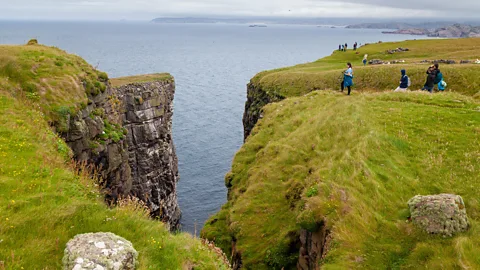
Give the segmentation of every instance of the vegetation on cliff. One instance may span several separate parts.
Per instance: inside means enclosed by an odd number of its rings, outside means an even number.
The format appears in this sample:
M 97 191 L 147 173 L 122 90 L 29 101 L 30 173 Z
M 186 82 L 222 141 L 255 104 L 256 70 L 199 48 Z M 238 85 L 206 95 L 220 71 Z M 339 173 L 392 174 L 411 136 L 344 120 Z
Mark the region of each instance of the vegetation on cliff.
M 413 89 L 419 88 L 425 77 L 425 64 L 420 65 L 415 62 L 426 59 L 467 59 L 478 58 L 478 40 L 416 41 L 370 45 L 360 48 L 360 54 L 338 52 L 314 63 L 259 73 L 250 83 L 266 93 L 284 96 L 285 100 L 267 105 L 262 110 L 263 115 L 234 159 L 231 172 L 226 175 L 225 182 L 229 190 L 228 201 L 217 214 L 210 218 L 201 235 L 213 240 L 228 253 L 233 252 L 233 261 L 247 269 L 294 269 L 299 259 L 300 235 L 302 230 L 314 232 L 324 229 L 324 253 L 319 255 L 317 263 L 324 269 L 439 269 L 480 268 L 479 251 L 479 223 L 480 211 L 478 198 L 480 163 L 480 103 L 477 98 L 480 90 L 480 68 L 472 65 L 440 65 L 452 92 L 432 95 L 420 92 L 398 93 L 377 93 L 397 87 L 401 68 L 406 68 L 414 83 Z M 471 227 L 468 231 L 450 238 L 425 234 L 409 222 L 408 200 L 418 194 L 425 194 L 454 193 L 464 197 Z M 345 62 L 360 63 L 366 52 L 371 58 L 392 59 L 405 59 L 408 64 L 363 67 L 355 69 L 356 86 L 353 97 L 332 91 L 311 91 L 319 89 L 338 89 L 340 73 Z M 385 50 L 406 46 L 411 52 L 388 55 Z
M 92 232 L 112 232 L 131 241 L 139 254 L 139 269 L 189 269 L 193 267 L 201 269 L 223 269 L 227 268 L 215 252 L 190 235 L 181 233 L 172 235 L 161 222 L 151 220 L 142 204 L 135 200 L 124 200 L 118 207 L 107 208 L 97 185 L 82 165 L 71 161 L 71 150 L 51 128 L 63 110 L 66 115 L 83 107 L 96 92 L 103 90 L 108 79 L 105 73 L 97 71 L 80 58 L 57 49 L 34 44 L 26 46 L 0 46 L 0 269 L 60 269 L 65 244 L 77 234 Z

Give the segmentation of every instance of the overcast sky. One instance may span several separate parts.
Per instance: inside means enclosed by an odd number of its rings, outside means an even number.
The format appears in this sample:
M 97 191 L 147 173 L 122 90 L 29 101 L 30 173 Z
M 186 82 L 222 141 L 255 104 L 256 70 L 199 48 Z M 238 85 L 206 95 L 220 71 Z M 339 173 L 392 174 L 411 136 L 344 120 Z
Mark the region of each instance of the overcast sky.
M 342 0 L 333 1 L 317 0 L 77 0 L 0 0 L 0 19 L 67 19 L 112 20 L 123 19 L 148 20 L 156 17 L 177 16 L 265 16 L 314 17 L 351 17 L 376 18 L 401 18 L 410 17 L 440 20 L 448 18 L 480 18 L 480 0 Z

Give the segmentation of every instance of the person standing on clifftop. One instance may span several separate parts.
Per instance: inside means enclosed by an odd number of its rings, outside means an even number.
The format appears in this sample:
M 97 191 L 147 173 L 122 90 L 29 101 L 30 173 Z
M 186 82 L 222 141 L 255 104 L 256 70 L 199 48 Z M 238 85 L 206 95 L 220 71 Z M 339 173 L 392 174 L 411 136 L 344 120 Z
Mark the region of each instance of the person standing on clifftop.
M 364 66 L 366 66 L 368 57 L 368 54 L 365 54 L 362 63 L 363 61 Z
M 427 73 L 427 77 L 426 82 L 424 86 L 421 90 L 426 90 L 430 92 L 431 94 L 433 91 L 435 78 L 436 78 L 437 73 L 434 65 L 433 65 L 429 67 L 426 73 Z
M 341 51 L 342 49 L 342 45 L 339 45 L 338 50 Z
M 342 47 L 341 51 L 345 51 L 345 49 L 344 45 L 341 45 L 341 49 Z
M 345 51 L 347 51 L 348 45 L 346 42 L 344 46 L 345 47 Z
M 353 71 L 351 63 L 347 63 L 347 70 L 344 71 L 343 77 L 344 77 L 342 82 L 341 85 L 341 89 L 342 93 L 344 89 L 346 86 L 348 89 L 348 94 L 349 96 L 351 92 L 351 88 L 353 85 Z

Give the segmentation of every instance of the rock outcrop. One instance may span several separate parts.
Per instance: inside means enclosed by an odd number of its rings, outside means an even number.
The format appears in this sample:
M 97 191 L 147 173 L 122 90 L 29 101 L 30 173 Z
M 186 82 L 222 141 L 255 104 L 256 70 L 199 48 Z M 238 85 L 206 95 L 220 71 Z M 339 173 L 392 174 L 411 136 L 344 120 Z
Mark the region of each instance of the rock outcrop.
M 134 83 L 117 88 L 118 97 L 124 102 L 123 107 L 126 111 L 123 120 L 123 125 L 127 130 L 128 160 L 132 171 L 133 185 L 130 193 L 148 204 L 154 216 L 158 217 L 173 229 L 178 226 L 181 214 L 177 201 L 176 185 L 178 181 L 178 162 L 172 138 L 172 123 L 173 111 L 174 85 L 170 82 L 155 81 L 146 83 Z
M 243 117 L 244 135 L 244 141 L 249 136 L 251 132 L 258 120 L 262 118 L 262 108 L 269 103 L 277 102 L 285 98 L 284 97 L 265 92 L 261 87 L 256 85 L 251 81 L 247 86 L 247 99 L 246 103 Z
M 328 244 L 330 237 L 330 231 L 326 227 L 322 225 L 317 231 L 313 232 L 303 229 L 300 232 L 299 240 L 300 244 L 299 257 L 297 265 L 297 269 L 302 270 L 312 270 L 319 269 L 319 263 L 320 259 L 324 258 L 326 254 Z
M 130 242 L 123 238 L 111 233 L 88 233 L 75 236 L 74 238 L 68 242 L 64 252 L 63 263 L 63 270 L 81 270 L 85 269 L 102 270 L 134 270 L 136 265 L 138 254 Z
M 451 236 L 456 233 L 468 230 L 469 226 L 468 219 L 466 213 L 465 205 L 461 196 L 449 194 L 439 194 L 441 195 L 420 196 L 416 196 L 409 200 L 408 203 L 410 209 L 412 222 L 430 234 L 441 234 L 447 236 Z
M 173 101 L 175 89 L 174 80 L 154 80 L 150 82 L 133 83 L 117 87 L 111 87 L 106 81 L 107 86 L 105 91 L 94 96 L 89 96 L 89 104 L 76 115 L 65 117 L 67 129 L 61 134 L 73 151 L 75 160 L 93 165 L 97 169 L 105 191 L 107 201 L 114 203 L 120 198 L 132 195 L 144 201 L 151 210 L 152 216 L 159 218 L 172 230 L 178 228 L 181 213 L 177 202 L 176 187 L 178 179 L 178 163 L 172 139 L 172 129 Z

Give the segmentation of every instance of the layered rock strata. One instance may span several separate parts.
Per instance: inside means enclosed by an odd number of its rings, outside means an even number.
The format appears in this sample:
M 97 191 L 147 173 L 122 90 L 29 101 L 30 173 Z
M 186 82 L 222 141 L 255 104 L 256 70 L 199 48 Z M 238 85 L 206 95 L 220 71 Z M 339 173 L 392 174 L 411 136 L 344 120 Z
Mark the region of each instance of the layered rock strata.
M 173 79 L 147 82 L 133 83 L 117 87 L 108 86 L 105 92 L 89 98 L 89 103 L 85 108 L 75 115 L 67 117 L 66 121 L 67 131 L 63 132 L 62 136 L 73 151 L 74 159 L 78 162 L 94 165 L 103 184 L 108 202 L 114 202 L 120 198 L 124 198 L 131 195 L 141 199 L 150 209 L 153 216 L 162 220 L 172 230 L 178 228 L 181 213 L 177 202 L 176 187 L 178 179 L 178 163 L 172 138 L 172 130 L 173 102 L 175 87 Z
M 128 160 L 132 173 L 132 188 L 130 193 L 147 203 L 153 215 L 160 218 L 172 228 L 176 228 L 179 222 L 181 214 L 177 201 L 176 185 L 179 179 L 178 170 L 178 162 L 173 142 L 172 134 L 173 101 L 175 88 L 173 83 L 157 81 L 145 83 L 134 83 L 117 88 L 117 92 L 125 110 L 123 117 L 123 125 L 127 130 Z

